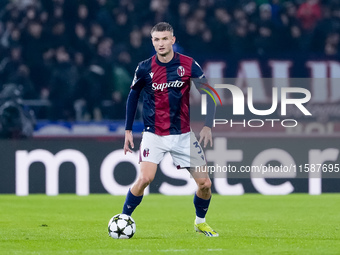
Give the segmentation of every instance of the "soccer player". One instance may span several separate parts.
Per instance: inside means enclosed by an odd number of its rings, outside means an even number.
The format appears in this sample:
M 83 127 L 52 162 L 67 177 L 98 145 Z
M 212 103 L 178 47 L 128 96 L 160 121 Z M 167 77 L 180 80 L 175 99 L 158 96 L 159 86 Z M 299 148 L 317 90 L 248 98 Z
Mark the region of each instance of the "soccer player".
M 145 128 L 140 147 L 140 175 L 127 194 L 122 213 L 130 215 L 142 200 L 144 190 L 154 179 L 158 165 L 166 152 L 170 153 L 177 168 L 187 168 L 199 186 L 193 200 L 196 211 L 196 218 L 193 226 L 197 232 L 201 232 L 208 236 L 218 236 L 217 232 L 212 229 L 204 220 L 208 209 L 211 197 L 211 181 L 207 173 L 194 171 L 196 166 L 202 167 L 206 165 L 205 157 L 200 144 L 203 140 L 204 148 L 209 142 L 212 147 L 212 139 L 211 128 L 215 112 L 215 105 L 209 99 L 207 105 L 207 116 L 205 124 L 200 133 L 199 143 L 190 128 L 189 104 L 190 78 L 198 78 L 204 80 L 204 73 L 198 64 L 190 57 L 174 52 L 173 47 L 175 40 L 172 26 L 164 21 L 155 25 L 151 31 L 152 42 L 156 52 L 154 56 L 138 64 L 127 101 L 124 153 L 132 152 L 130 148 L 134 148 L 132 129 L 140 93 L 144 88 L 143 101 L 143 119 Z

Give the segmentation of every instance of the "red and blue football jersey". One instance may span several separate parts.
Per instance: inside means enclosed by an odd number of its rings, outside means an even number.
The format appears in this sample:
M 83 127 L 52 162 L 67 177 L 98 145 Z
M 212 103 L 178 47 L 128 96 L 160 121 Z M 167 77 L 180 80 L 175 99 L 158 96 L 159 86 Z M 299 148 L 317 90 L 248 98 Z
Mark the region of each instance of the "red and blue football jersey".
M 131 87 L 131 91 L 138 95 L 144 88 L 143 99 L 143 118 L 145 130 L 160 135 L 168 135 L 185 133 L 190 131 L 189 100 L 190 82 L 190 78 L 203 78 L 204 76 L 202 69 L 192 58 L 175 52 L 173 59 L 167 63 L 163 63 L 158 60 L 156 55 L 144 61 L 140 62 L 136 70 L 134 79 Z M 127 113 L 127 124 L 126 129 L 131 129 L 134 115 Z

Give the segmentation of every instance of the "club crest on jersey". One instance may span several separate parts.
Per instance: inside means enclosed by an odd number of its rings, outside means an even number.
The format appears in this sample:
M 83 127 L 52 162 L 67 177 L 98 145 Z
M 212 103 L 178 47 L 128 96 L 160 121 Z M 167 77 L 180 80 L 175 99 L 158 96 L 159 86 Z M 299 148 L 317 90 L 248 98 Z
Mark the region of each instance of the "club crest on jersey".
M 143 152 L 143 157 L 148 157 L 149 155 L 149 149 L 147 148 L 145 148 Z
M 177 74 L 181 77 L 183 77 L 185 73 L 185 70 L 183 66 L 179 66 L 177 69 Z

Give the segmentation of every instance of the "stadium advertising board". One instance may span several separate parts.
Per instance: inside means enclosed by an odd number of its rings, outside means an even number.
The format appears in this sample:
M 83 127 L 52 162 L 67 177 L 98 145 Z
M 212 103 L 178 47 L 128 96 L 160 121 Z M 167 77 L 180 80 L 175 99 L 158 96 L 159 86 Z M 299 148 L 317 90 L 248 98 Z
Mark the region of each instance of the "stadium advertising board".
M 215 136 L 214 141 L 214 146 L 205 150 L 206 160 L 215 167 L 208 169 L 212 178 L 213 186 L 213 192 L 224 195 L 241 195 L 245 193 L 259 193 L 269 195 L 284 195 L 296 192 L 319 194 L 326 192 L 340 192 L 339 154 L 340 148 L 339 139 L 329 138 L 272 138 L 228 138 Z M 91 193 L 108 193 L 114 195 L 125 195 L 128 189 L 136 178 L 139 170 L 138 163 L 139 156 L 137 151 L 125 156 L 122 149 L 123 139 L 110 140 L 90 139 L 64 139 L 53 140 L 36 139 L 32 140 L 17 141 L 3 140 L 1 149 L 0 193 L 13 193 L 21 196 L 36 193 L 45 193 L 49 195 L 57 195 L 61 193 L 75 193 L 79 195 L 87 195 Z M 169 155 L 160 163 L 155 179 L 146 190 L 146 194 L 151 193 L 159 193 L 167 195 L 186 195 L 193 194 L 197 186 L 186 170 L 176 170 Z M 139 144 L 138 138 L 134 144 Z M 220 157 L 221 153 L 225 156 Z

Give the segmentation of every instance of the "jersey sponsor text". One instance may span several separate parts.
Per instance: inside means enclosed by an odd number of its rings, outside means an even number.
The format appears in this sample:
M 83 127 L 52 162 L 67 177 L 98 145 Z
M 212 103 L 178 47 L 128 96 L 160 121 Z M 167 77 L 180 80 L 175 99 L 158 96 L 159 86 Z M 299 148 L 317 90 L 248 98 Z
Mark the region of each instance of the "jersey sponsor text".
M 175 80 L 177 81 L 171 81 L 171 82 L 156 84 L 158 83 L 152 83 L 152 89 L 155 90 L 159 90 L 163 91 L 165 89 L 169 87 L 182 87 L 184 83 L 185 82 L 181 81 Z

